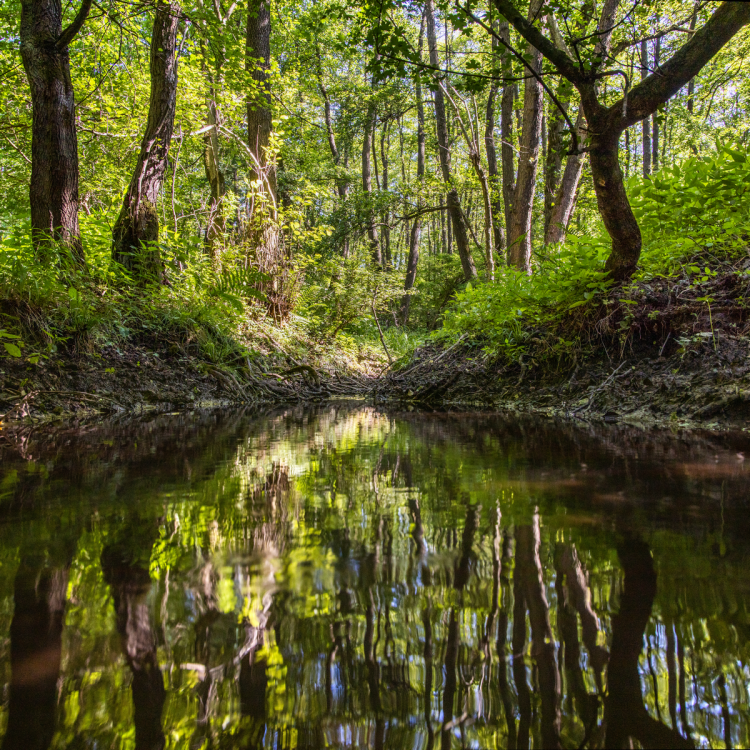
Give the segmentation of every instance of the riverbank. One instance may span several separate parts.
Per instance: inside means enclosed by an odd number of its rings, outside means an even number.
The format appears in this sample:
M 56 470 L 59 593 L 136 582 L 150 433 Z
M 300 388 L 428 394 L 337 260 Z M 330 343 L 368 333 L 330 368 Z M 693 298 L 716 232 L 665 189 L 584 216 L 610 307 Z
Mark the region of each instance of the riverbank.
M 376 387 L 376 398 L 423 408 L 453 406 L 541 413 L 649 425 L 702 426 L 710 429 L 743 428 L 750 424 L 750 334 L 747 307 L 750 279 L 745 268 L 710 274 L 699 284 L 689 277 L 654 279 L 610 292 L 606 299 L 582 312 L 575 310 L 548 328 L 528 332 L 527 343 L 520 356 L 514 358 L 489 352 L 479 343 L 471 345 L 459 340 L 451 346 L 434 346 L 422 350 L 407 366 L 391 371 Z
M 322 401 L 335 396 L 358 395 L 412 409 L 458 408 L 531 413 L 655 426 L 700 427 L 711 429 L 745 429 L 750 421 L 750 326 L 746 304 L 750 290 L 748 270 L 742 266 L 706 273 L 701 281 L 693 276 L 659 277 L 611 290 L 596 302 L 553 317 L 547 327 L 524 331 L 524 345 L 510 356 L 464 337 L 422 347 L 407 361 L 401 360 L 380 376 L 386 363 L 375 347 L 365 346 L 352 353 L 304 335 L 301 329 L 258 327 L 242 343 L 229 345 L 223 358 L 212 360 L 194 341 L 196 334 L 162 336 L 144 332 L 101 346 L 79 341 L 44 357 L 6 357 L 0 360 L 0 421 L 64 419 L 122 413 L 181 410 L 222 406 Z
M 129 341 L 88 351 L 66 351 L 32 362 L 25 358 L 3 358 L 0 362 L 0 422 L 65 420 L 84 417 L 89 418 L 123 413 L 160 412 L 235 405 L 259 405 L 302 401 L 315 402 L 335 396 L 356 394 L 369 390 L 368 370 L 371 363 L 364 357 L 359 363 L 333 354 L 323 347 L 309 348 L 305 359 L 270 343 L 258 344 L 252 355 L 237 360 L 231 364 L 217 363 L 166 340 L 153 339 L 149 342 Z

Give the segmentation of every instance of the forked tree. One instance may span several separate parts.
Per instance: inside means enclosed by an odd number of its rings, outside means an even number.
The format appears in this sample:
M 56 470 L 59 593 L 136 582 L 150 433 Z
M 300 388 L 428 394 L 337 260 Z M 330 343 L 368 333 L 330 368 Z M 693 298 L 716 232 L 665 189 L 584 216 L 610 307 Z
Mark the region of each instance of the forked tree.
M 496 9 L 534 49 L 538 50 L 555 68 L 557 72 L 573 84 L 579 92 L 587 129 L 586 149 L 589 154 L 598 208 L 612 241 L 612 248 L 605 267 L 616 281 L 628 279 L 636 269 L 642 246 L 641 231 L 629 202 L 619 161 L 619 138 L 628 127 L 645 120 L 692 79 L 750 20 L 750 3 L 736 2 L 722 2 L 704 26 L 691 35 L 688 41 L 654 71 L 611 105 L 603 104 L 598 85 L 603 78 L 612 76 L 614 71 L 605 64 L 610 59 L 608 55 L 571 56 L 538 28 L 522 13 L 514 0 L 494 0 Z M 611 28 L 599 28 L 596 35 L 611 33 Z

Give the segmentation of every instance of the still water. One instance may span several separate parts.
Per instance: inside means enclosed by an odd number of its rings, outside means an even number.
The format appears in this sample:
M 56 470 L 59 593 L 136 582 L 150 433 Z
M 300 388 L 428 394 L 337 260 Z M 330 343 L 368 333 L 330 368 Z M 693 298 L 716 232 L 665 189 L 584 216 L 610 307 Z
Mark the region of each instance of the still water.
M 43 431 L 0 431 L 0 734 L 3 748 L 447 748 L 748 747 L 750 658 L 750 438 L 647 433 L 616 425 L 593 427 L 492 415 L 390 413 L 355 403 L 332 403 L 314 410 L 166 415 L 144 421 Z

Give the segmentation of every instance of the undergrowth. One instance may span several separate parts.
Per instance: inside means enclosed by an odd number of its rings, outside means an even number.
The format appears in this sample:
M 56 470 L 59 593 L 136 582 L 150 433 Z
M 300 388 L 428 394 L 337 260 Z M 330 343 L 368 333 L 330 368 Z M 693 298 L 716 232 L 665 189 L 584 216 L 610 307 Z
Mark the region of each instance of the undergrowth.
M 18 229 L 0 242 L 0 359 L 23 361 L 32 365 L 61 354 L 98 356 L 109 347 L 117 353 L 132 345 L 145 346 L 172 356 L 194 356 L 219 367 L 231 369 L 253 359 L 275 354 L 329 369 L 372 371 L 388 361 L 372 317 L 362 313 L 362 301 L 342 311 L 349 326 L 332 339 L 329 326 L 302 305 L 298 306 L 303 314 L 293 314 L 282 325 L 266 313 L 263 297 L 257 290 L 263 274 L 242 268 L 241 248 L 226 248 L 218 264 L 206 255 L 198 239 L 166 233 L 160 247 L 169 283 L 145 287 L 134 284 L 123 267 L 111 260 L 107 222 L 87 217 L 81 222 L 87 261 L 85 271 L 80 269 L 60 246 L 49 248 L 45 264 L 39 262 L 27 230 Z M 418 339 L 396 329 L 384 328 L 385 343 L 392 357 L 401 357 L 417 345 Z M 376 306 L 383 307 L 383 294 L 375 289 Z
M 586 345 L 597 340 L 594 329 L 597 322 L 612 316 L 613 308 L 636 303 L 637 287 L 656 278 L 681 278 L 696 288 L 719 273 L 746 274 L 750 233 L 750 160 L 746 151 L 718 145 L 714 154 L 705 158 L 694 157 L 672 167 L 662 169 L 650 179 L 634 178 L 627 185 L 632 205 L 642 231 L 643 245 L 639 269 L 629 284 L 615 288 L 604 272 L 604 263 L 610 251 L 610 242 L 602 225 L 590 236 L 568 235 L 564 243 L 548 248 L 538 256 L 531 276 L 510 268 L 499 269 L 496 284 L 467 285 L 445 313 L 443 327 L 432 336 L 445 345 L 460 339 L 483 347 L 488 355 L 517 360 L 532 348 L 552 357 L 575 356 Z

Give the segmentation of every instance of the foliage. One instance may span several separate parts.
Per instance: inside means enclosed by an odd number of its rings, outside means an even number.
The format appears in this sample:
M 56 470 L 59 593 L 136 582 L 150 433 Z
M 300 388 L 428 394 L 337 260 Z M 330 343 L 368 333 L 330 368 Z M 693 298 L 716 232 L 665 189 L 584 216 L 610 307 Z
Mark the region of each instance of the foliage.
M 720 145 L 715 152 L 705 157 L 692 157 L 662 170 L 651 178 L 633 177 L 629 184 L 633 207 L 642 229 L 644 246 L 639 271 L 634 278 L 635 283 L 654 276 L 688 274 L 698 283 L 715 274 L 723 262 L 731 272 L 737 259 L 747 257 L 750 232 L 750 203 L 747 199 L 750 162 L 747 151 Z M 451 341 L 460 336 L 482 344 L 490 351 L 517 359 L 532 340 L 539 344 L 542 331 L 551 334 L 550 349 L 560 351 L 572 344 L 556 330 L 563 320 L 570 321 L 571 311 L 586 306 L 594 311 L 597 306 L 612 304 L 608 294 L 611 286 L 604 273 L 604 262 L 609 251 L 608 239 L 601 228 L 593 237 L 569 235 L 564 243 L 539 258 L 533 274 L 529 275 L 507 268 L 500 270 L 496 285 L 480 284 L 458 293 L 445 318 L 443 328 L 435 334 L 437 340 Z M 620 297 L 628 297 L 628 288 L 618 292 Z

